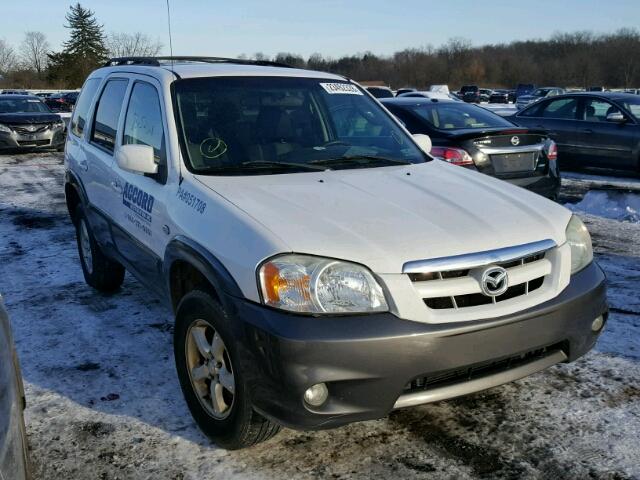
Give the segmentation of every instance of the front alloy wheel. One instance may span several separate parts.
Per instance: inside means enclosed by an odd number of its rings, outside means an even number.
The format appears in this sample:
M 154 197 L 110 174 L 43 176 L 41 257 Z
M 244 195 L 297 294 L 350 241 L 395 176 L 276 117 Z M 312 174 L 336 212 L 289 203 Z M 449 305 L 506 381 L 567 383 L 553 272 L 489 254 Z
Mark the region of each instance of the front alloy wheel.
M 229 415 L 233 407 L 235 395 L 235 379 L 228 351 L 221 337 L 210 324 L 201 319 L 197 319 L 190 327 L 187 335 L 185 348 L 189 375 L 193 389 L 204 409 L 213 417 L 217 419 L 224 419 Z
M 202 431 L 217 444 L 227 449 L 238 449 L 251 446 L 271 438 L 279 431 L 280 427 L 254 410 L 248 378 L 256 373 L 240 361 L 241 340 L 233 333 L 232 323 L 240 320 L 230 318 L 227 312 L 212 294 L 204 290 L 193 290 L 185 295 L 179 303 L 176 313 L 176 326 L 174 334 L 174 349 L 177 372 L 187 405 L 194 419 Z

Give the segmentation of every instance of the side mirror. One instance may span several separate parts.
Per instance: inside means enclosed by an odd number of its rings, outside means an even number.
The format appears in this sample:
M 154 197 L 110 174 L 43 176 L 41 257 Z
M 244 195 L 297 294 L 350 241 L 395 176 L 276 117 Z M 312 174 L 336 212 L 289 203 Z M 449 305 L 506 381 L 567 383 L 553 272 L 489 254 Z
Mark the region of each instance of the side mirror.
M 607 122 L 622 123 L 626 121 L 626 120 L 625 116 L 620 112 L 618 111 L 619 112 L 615 112 L 609 113 L 606 117 Z
M 432 142 L 429 136 L 424 134 L 413 134 L 413 139 L 418 145 L 422 151 L 428 154 L 431 152 L 432 146 Z
M 145 145 L 128 144 L 120 146 L 116 152 L 116 161 L 119 167 L 126 171 L 138 174 L 156 174 L 158 171 L 158 166 L 155 162 L 154 157 L 154 151 L 153 147 Z

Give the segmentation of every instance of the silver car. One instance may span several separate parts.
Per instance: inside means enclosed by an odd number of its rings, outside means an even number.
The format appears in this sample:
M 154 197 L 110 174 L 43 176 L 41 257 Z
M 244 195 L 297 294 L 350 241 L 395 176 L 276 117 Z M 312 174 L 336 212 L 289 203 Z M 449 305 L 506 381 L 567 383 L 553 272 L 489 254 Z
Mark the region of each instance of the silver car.
M 30 479 L 27 445 L 23 414 L 25 403 L 23 384 L 17 357 L 13 343 L 9 320 L 0 298 L 0 480 L 25 480 Z
M 61 150 L 64 146 L 66 131 L 65 124 L 60 115 L 53 112 L 38 96 L 10 95 L 0 95 L 0 150 L 7 149 L 56 149 Z

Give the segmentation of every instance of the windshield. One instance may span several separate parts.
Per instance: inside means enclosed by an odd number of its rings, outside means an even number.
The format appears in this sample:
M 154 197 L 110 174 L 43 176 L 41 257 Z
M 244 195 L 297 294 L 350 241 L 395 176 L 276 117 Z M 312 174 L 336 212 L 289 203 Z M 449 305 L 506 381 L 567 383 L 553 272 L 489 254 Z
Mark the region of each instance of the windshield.
M 474 129 L 498 127 L 513 127 L 513 124 L 499 116 L 481 107 L 475 106 L 460 102 L 452 103 L 434 103 L 426 105 L 418 105 L 409 107 L 413 112 L 426 121 L 434 128 L 442 130 L 470 129 Z
M 640 121 L 640 98 L 636 99 L 630 99 L 618 100 L 618 102 L 622 104 L 626 110 L 630 112 L 637 121 Z
M 351 83 L 320 79 L 269 77 L 217 77 L 182 80 L 175 82 L 175 95 L 180 123 L 181 142 L 186 152 L 188 167 L 196 173 L 215 175 L 249 175 L 345 168 L 359 168 L 423 162 L 429 158 L 415 144 L 398 124 L 374 101 L 360 89 Z
M 477 86 L 463 86 L 460 91 L 463 93 L 467 93 L 469 92 L 474 93 L 478 91 L 479 90 Z
M 39 99 L 33 98 L 0 98 L 0 113 L 51 113 L 50 109 Z

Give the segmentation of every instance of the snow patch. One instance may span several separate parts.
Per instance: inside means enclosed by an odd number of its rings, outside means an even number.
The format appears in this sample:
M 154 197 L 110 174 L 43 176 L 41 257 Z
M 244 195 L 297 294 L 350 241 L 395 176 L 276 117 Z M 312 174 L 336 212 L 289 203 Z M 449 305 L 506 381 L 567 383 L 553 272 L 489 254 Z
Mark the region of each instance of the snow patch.
M 621 221 L 636 223 L 640 223 L 640 194 L 616 191 L 606 191 L 592 190 L 587 192 L 581 201 L 576 204 L 566 204 L 565 206 L 573 211 L 587 213 L 593 215 Z

